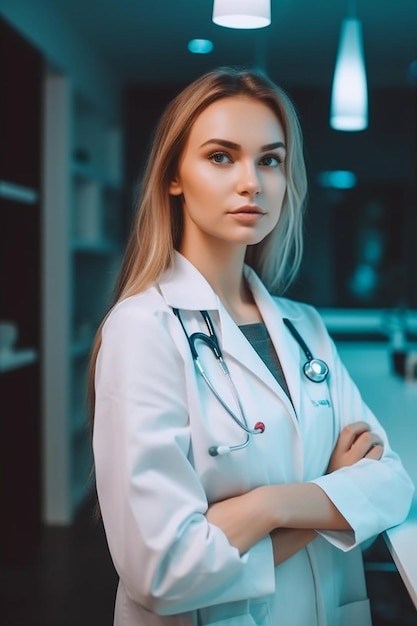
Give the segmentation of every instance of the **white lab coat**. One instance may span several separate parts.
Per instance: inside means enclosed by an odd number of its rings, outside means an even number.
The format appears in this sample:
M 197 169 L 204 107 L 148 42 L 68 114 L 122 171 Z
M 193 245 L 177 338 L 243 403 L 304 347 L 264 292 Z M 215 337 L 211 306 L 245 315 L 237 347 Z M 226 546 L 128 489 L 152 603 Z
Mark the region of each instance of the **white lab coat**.
M 282 364 L 294 406 L 244 336 L 203 276 L 185 259 L 176 252 L 174 267 L 168 270 L 157 285 L 116 305 L 105 324 L 96 368 L 96 409 L 93 441 L 98 494 L 110 552 L 120 578 L 115 609 L 115 626 L 352 626 L 365 626 L 371 623 L 359 543 L 406 518 L 414 489 L 396 454 L 390 448 L 384 431 L 363 401 L 338 356 L 319 315 L 312 307 L 282 298 L 272 298 L 252 270 L 245 268 L 247 279 Z M 324 490 L 353 528 L 350 532 L 321 532 L 313 542 L 275 569 L 269 535 L 241 557 L 219 528 L 208 523 L 204 515 L 209 503 L 240 494 L 261 485 L 312 480 Z M 188 333 L 207 330 L 198 310 L 209 311 L 250 427 L 261 419 L 265 424 L 265 433 L 253 436 L 245 449 L 212 458 L 207 452 L 211 445 L 242 443 L 246 435 L 219 404 L 195 368 L 183 330 L 171 307 L 179 308 Z M 342 427 L 355 420 L 366 420 L 385 441 L 384 457 L 379 461 L 363 460 L 326 476 L 326 467 Z M 311 383 L 302 373 L 305 354 L 281 321 L 289 317 L 315 355 L 330 364 L 329 383 Z M 209 349 L 200 343 L 200 359 L 219 393 L 233 409 L 236 405 L 227 380 Z

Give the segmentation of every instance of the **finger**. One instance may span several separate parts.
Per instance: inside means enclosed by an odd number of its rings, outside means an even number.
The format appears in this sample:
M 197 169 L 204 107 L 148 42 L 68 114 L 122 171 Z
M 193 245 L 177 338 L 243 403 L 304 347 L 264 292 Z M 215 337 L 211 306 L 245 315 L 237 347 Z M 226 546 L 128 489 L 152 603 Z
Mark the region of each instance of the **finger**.
M 367 453 L 365 458 L 374 459 L 374 460 L 378 460 L 382 457 L 383 453 L 384 450 L 383 445 L 376 445 Z
M 352 451 L 360 458 L 364 458 L 373 447 L 378 445 L 379 446 L 384 445 L 381 439 L 377 433 L 370 431 L 368 431 L 361 434 L 352 445 Z
M 346 449 L 351 448 L 353 444 L 362 434 L 370 431 L 370 427 L 368 423 L 361 421 L 351 423 L 344 427 L 339 437 L 341 445 Z

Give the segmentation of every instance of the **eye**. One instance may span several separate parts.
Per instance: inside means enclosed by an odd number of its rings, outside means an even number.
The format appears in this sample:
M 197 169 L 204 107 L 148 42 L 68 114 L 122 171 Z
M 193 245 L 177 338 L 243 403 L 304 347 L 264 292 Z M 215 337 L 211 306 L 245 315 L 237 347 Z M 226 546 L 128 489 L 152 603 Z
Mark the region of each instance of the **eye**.
M 214 163 L 217 164 L 221 165 L 231 163 L 232 161 L 231 157 L 226 153 L 224 152 L 214 152 L 208 156 L 208 159 Z
M 260 161 L 260 165 L 268 167 L 277 167 L 283 162 L 283 158 L 276 154 L 270 154 L 262 157 Z

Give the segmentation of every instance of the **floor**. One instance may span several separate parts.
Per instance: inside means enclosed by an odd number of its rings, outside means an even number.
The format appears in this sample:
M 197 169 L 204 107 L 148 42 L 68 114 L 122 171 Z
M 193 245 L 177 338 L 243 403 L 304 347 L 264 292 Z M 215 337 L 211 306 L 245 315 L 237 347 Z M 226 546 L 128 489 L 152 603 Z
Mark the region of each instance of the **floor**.
M 108 552 L 102 525 L 94 519 L 91 506 L 86 506 L 72 527 L 48 527 L 43 530 L 38 547 L 30 562 L 4 567 L 0 566 L 0 599 L 1 615 L 6 614 L 6 621 L 0 620 L 1 626 L 112 626 L 113 609 L 117 578 Z
M 92 504 L 88 502 L 71 528 L 44 528 L 38 547 L 30 562 L 5 566 L 0 563 L 0 606 L 3 626 L 112 626 L 112 615 L 117 580 L 107 548 L 102 525 L 94 519 Z M 373 626 L 417 626 L 417 613 L 390 558 L 383 541 L 378 539 L 366 553 L 367 579 L 373 614 Z

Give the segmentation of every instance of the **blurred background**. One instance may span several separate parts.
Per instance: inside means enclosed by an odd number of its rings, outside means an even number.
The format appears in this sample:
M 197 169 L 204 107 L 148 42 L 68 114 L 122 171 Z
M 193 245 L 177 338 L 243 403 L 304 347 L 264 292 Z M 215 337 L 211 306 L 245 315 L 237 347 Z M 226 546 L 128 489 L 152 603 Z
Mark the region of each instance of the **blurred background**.
M 153 128 L 165 105 L 181 88 L 204 72 L 219 65 L 234 64 L 259 67 L 289 93 L 301 118 L 309 182 L 305 256 L 300 274 L 289 295 L 318 306 L 367 402 L 377 413 L 413 477 L 417 472 L 412 443 L 417 440 L 417 245 L 417 0 L 271 0 L 271 25 L 256 30 L 226 29 L 212 22 L 213 0 L 0 0 L 1 133 L 0 144 L 0 499 L 0 572 L 7 625 L 111 624 L 116 578 L 107 551 L 101 524 L 93 519 L 94 493 L 86 401 L 86 372 L 92 337 L 110 302 L 112 287 L 130 226 L 137 187 Z M 330 127 L 331 90 L 343 20 L 354 14 L 361 22 L 368 97 L 368 125 L 361 131 L 341 131 Z M 417 624 L 415 608 L 383 542 L 377 542 L 366 554 L 375 624 Z M 208 41 L 208 52 L 190 51 L 194 39 Z

